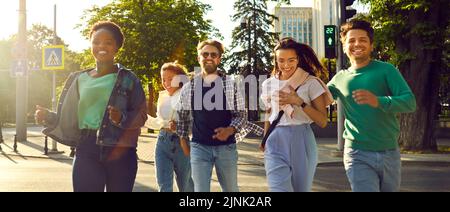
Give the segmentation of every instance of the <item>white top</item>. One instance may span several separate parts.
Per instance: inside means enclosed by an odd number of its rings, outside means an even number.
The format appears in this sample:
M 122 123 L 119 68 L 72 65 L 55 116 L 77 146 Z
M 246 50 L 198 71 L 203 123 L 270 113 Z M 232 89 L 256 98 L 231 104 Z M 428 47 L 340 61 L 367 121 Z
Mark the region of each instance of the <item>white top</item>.
M 271 77 L 263 82 L 262 87 L 262 95 L 266 95 L 271 94 L 271 98 L 270 105 L 264 105 L 269 108 L 272 108 L 271 113 L 268 119 L 271 123 L 275 120 L 278 115 L 279 109 L 278 101 L 274 100 L 278 98 L 273 95 L 277 94 L 279 90 L 285 86 L 288 80 L 280 80 L 274 77 Z M 297 94 L 303 99 L 306 104 L 311 105 L 311 102 L 321 95 L 326 92 L 318 80 L 312 78 L 307 81 L 297 90 Z M 292 118 L 284 113 L 277 126 L 299 125 L 304 124 L 309 124 L 314 122 L 310 119 L 301 107 L 294 107 L 295 109 L 293 113 Z
M 169 123 L 170 121 L 175 119 L 176 114 L 176 106 L 179 101 L 180 91 L 182 89 L 178 89 L 171 97 L 169 94 L 166 90 L 159 92 L 159 94 L 157 106 L 157 114 L 156 112 L 157 117 L 155 118 L 148 115 L 147 114 L 148 118 L 145 124 L 145 126 L 149 128 L 158 130 L 162 128 L 167 128 L 169 127 Z

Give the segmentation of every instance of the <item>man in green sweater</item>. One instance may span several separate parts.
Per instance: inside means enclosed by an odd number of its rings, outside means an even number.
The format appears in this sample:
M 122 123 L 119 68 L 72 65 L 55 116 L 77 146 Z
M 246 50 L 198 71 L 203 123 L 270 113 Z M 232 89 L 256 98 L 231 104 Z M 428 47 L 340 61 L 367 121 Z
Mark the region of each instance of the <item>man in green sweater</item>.
M 344 163 L 347 175 L 353 191 L 398 191 L 400 186 L 401 170 L 400 151 L 397 143 L 400 128 L 396 115 L 400 113 L 413 112 L 417 108 L 414 95 L 399 71 L 393 65 L 372 59 L 370 55 L 373 50 L 373 37 L 374 31 L 369 22 L 358 20 L 353 20 L 342 25 L 340 34 L 343 48 L 351 63 L 351 68 L 338 72 L 328 84 L 329 88 L 335 99 L 340 99 L 343 105 L 345 114 L 345 130 L 343 136 L 345 140 Z

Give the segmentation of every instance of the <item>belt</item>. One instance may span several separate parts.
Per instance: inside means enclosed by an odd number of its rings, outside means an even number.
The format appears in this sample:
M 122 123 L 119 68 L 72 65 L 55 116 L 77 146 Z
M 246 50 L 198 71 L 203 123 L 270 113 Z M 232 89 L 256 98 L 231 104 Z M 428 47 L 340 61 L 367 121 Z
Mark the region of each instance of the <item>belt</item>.
M 81 135 L 88 137 L 94 136 L 98 136 L 97 135 L 98 130 L 88 129 L 81 129 Z

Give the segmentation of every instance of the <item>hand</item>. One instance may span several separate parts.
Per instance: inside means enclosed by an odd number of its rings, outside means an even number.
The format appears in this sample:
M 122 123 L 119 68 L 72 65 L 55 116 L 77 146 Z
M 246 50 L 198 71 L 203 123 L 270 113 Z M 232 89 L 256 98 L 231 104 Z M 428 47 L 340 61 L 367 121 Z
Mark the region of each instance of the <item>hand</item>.
M 370 91 L 364 90 L 359 89 L 352 92 L 352 96 L 356 103 L 360 105 L 365 104 L 366 104 L 374 108 L 376 108 L 379 106 L 379 102 L 377 96 L 376 96 L 372 93 Z
M 189 156 L 190 154 L 190 146 L 188 144 L 186 139 L 182 138 L 180 138 L 180 145 L 185 156 Z
M 49 112 L 49 109 L 39 106 L 41 105 L 36 105 L 35 118 L 36 123 L 39 124 L 45 124 L 45 120 Z
M 283 91 L 279 91 L 279 105 L 282 106 L 289 104 L 293 105 L 297 105 L 300 106 L 304 101 L 298 95 L 294 88 L 291 86 L 289 86 L 290 93 L 285 92 Z
M 170 121 L 169 122 L 169 127 L 170 131 L 175 132 L 176 130 L 176 121 L 172 120 Z
M 224 141 L 223 142 L 227 141 L 229 137 L 235 133 L 235 129 L 232 127 L 229 127 L 225 128 L 218 128 L 213 131 L 216 133 L 216 134 L 211 138 L 216 139 L 220 141 Z
M 109 107 L 108 105 L 109 119 L 115 124 L 119 124 L 122 118 L 122 113 L 119 109 L 115 107 L 110 105 Z
M 260 151 L 264 152 L 265 150 L 265 146 L 260 145 L 259 148 Z

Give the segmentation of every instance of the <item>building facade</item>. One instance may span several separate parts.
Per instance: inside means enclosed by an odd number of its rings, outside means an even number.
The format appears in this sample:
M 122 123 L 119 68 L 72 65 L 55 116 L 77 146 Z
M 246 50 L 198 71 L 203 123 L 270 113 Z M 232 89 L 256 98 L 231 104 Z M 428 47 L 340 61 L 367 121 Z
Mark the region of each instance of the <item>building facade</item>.
M 275 22 L 275 32 L 280 33 L 280 38 L 287 37 L 293 37 L 296 41 L 307 44 L 311 46 L 313 45 L 313 23 L 312 8 L 304 7 L 275 7 L 275 16 L 279 18 Z
M 335 0 L 312 0 L 312 7 L 303 7 L 287 6 L 283 7 L 279 6 L 275 7 L 274 15 L 279 18 L 275 22 L 274 31 L 280 34 L 280 38 L 285 37 L 292 37 L 299 42 L 307 44 L 311 46 L 319 57 L 319 59 L 325 57 L 324 25 L 337 25 L 337 10 L 339 1 Z

